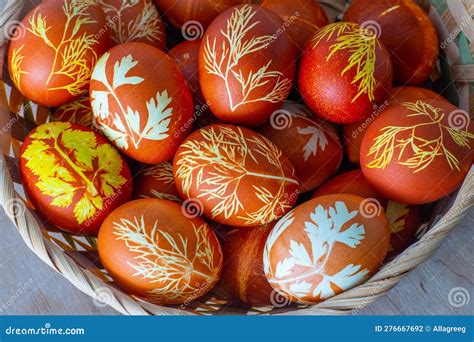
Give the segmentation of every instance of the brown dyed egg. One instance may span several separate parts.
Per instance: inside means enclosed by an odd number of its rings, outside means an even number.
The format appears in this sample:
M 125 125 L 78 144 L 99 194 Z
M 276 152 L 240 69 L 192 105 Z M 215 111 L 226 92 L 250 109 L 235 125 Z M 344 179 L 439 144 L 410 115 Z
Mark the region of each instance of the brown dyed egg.
M 52 117 L 52 121 L 68 122 L 73 123 L 79 124 L 89 128 L 96 129 L 97 127 L 94 123 L 94 118 L 91 107 L 90 102 L 89 96 L 88 94 L 75 101 L 64 105 L 57 108 L 54 113 Z
M 404 87 L 398 87 L 392 88 L 389 99 L 375 109 L 370 117 L 366 121 L 342 126 L 342 134 L 345 141 L 345 152 L 348 159 L 351 163 L 359 164 L 360 156 L 360 148 L 365 130 L 374 119 L 377 116 L 391 105 L 402 104 L 403 102 L 407 102 L 428 99 L 434 99 L 446 101 L 442 96 L 428 89 L 418 87 L 406 86 Z
M 360 284 L 378 269 L 387 254 L 390 232 L 387 219 L 382 211 L 369 216 L 361 212 L 364 199 L 357 196 L 343 194 L 318 197 L 295 208 L 278 221 L 267 239 L 263 255 L 264 271 L 269 283 L 278 293 L 294 302 L 305 303 L 317 303 Z
M 143 168 L 135 179 L 134 186 L 134 198 L 156 198 L 169 200 L 177 202 L 183 201 L 179 198 L 179 194 L 176 188 L 174 180 L 172 164 L 168 162 L 164 162 L 156 165 L 148 165 Z
M 132 188 L 130 171 L 125 161 L 118 152 L 103 136 L 88 128 L 75 124 L 60 122 L 52 122 L 36 127 L 24 140 L 21 148 L 19 165 L 23 184 L 29 199 L 42 216 L 50 223 L 65 231 L 75 234 L 97 235 L 100 225 L 110 212 L 131 198 Z
M 182 144 L 175 155 L 173 168 L 176 185 L 182 198 L 196 201 L 202 208 L 203 215 L 217 222 L 233 226 L 257 226 L 269 223 L 284 215 L 294 204 L 298 196 L 298 184 L 293 167 L 280 150 L 273 143 L 263 136 L 248 129 L 230 125 L 213 125 L 194 131 Z
M 201 31 L 208 27 L 211 22 L 222 12 L 230 7 L 244 3 L 249 3 L 249 0 L 154 0 L 159 9 L 163 12 L 166 17 L 174 26 L 179 27 L 193 24 L 199 26 Z
M 275 34 L 282 25 L 281 19 L 270 10 L 253 5 L 243 5 L 234 7 L 225 11 L 214 20 L 205 33 L 201 46 L 199 58 L 199 74 L 202 91 L 213 113 L 220 119 L 226 122 L 252 126 L 260 125 L 269 119 L 273 111 L 279 108 L 287 97 L 291 89 L 295 71 L 295 47 L 288 35 L 284 32 L 279 35 Z
M 106 16 L 108 28 L 111 30 L 111 36 L 114 43 L 119 44 L 129 42 L 141 42 L 149 44 L 161 49 L 165 48 L 166 39 L 164 26 L 158 11 L 151 0 L 98 0 Z
M 244 228 L 226 227 L 223 231 L 224 235 L 222 245 L 225 263 L 222 272 L 221 279 L 218 285 L 231 297 L 236 304 L 255 306 L 272 305 L 274 293 L 263 272 L 263 251 L 266 240 L 274 224 L 264 225 L 250 229 Z
M 427 80 L 435 67 L 439 52 L 439 42 L 436 30 L 428 14 L 412 0 L 386 0 L 382 1 L 364 0 L 354 0 L 344 14 L 344 20 L 357 23 L 363 26 L 375 30 L 391 54 L 394 70 L 394 77 L 396 82 L 403 85 L 408 84 L 420 84 Z
M 355 170 L 340 174 L 324 184 L 314 193 L 313 198 L 334 194 L 348 194 L 360 196 L 366 199 L 361 209 L 368 215 L 374 215 L 383 207 L 389 223 L 391 233 L 388 257 L 398 254 L 411 244 L 415 239 L 417 230 L 421 224 L 421 211 L 419 206 L 410 205 L 389 201 L 373 188 L 365 178 L 361 170 Z
M 59 106 L 75 100 L 87 91 L 93 67 L 98 59 L 110 46 L 111 42 L 109 33 L 99 31 L 107 26 L 103 11 L 95 1 L 52 0 L 43 2 L 32 10 L 22 21 L 21 28 L 17 30 L 11 40 L 8 59 L 9 63 L 9 73 L 16 88 L 20 90 L 26 97 L 38 104 L 46 106 Z
M 300 0 L 296 1 L 280 0 L 264 0 L 261 6 L 270 9 L 275 13 L 283 20 L 284 24 L 283 28 L 288 31 L 291 38 L 300 50 L 304 50 L 307 44 L 318 29 L 329 24 L 329 21 L 327 15 L 317 1 L 311 0 Z
M 201 40 L 194 40 L 192 41 L 185 41 L 178 44 L 169 51 L 169 54 L 179 67 L 183 75 L 186 80 L 191 91 L 196 104 L 204 104 L 205 102 L 202 93 L 199 80 L 198 64 L 199 50 L 200 50 Z
M 209 291 L 219 279 L 223 261 L 221 247 L 211 227 L 201 218 L 185 216 L 177 203 L 161 199 L 142 199 L 126 203 L 112 212 L 103 223 L 98 238 L 98 250 L 101 262 L 109 274 L 119 286 L 132 295 L 157 304 L 171 304 L 188 303 L 200 297 Z
M 95 118 L 100 129 L 124 154 L 138 161 L 149 164 L 159 163 L 171 159 L 179 145 L 186 136 L 191 128 L 184 125 L 193 118 L 193 103 L 191 93 L 177 65 L 162 51 L 148 44 L 134 42 L 122 44 L 114 47 L 102 56 L 93 71 L 90 90 L 91 102 Z
M 389 199 L 402 203 L 413 204 L 421 204 L 435 201 L 452 193 L 462 182 L 470 169 L 472 162 L 472 155 L 471 146 L 474 135 L 469 124 L 470 120 L 468 113 L 462 111 L 445 101 L 430 99 L 403 103 L 389 108 L 377 117 L 366 130 L 361 147 L 361 165 L 364 175 L 374 188 Z
M 335 128 L 329 124 L 317 118 L 310 112 L 306 106 L 287 101 L 282 108 L 274 113 L 271 118 L 270 123 L 266 124 L 259 132 L 270 140 L 280 149 L 293 165 L 300 183 L 300 192 L 306 192 L 311 191 L 321 184 L 337 171 L 341 163 L 343 155 L 342 147 Z
M 362 121 L 371 115 L 375 105 L 383 103 L 387 97 L 392 84 L 392 66 L 388 51 L 378 39 L 375 33 L 354 23 L 341 22 L 328 25 L 317 31 L 305 51 L 300 63 L 298 85 L 304 101 L 315 114 L 332 122 L 347 124 Z

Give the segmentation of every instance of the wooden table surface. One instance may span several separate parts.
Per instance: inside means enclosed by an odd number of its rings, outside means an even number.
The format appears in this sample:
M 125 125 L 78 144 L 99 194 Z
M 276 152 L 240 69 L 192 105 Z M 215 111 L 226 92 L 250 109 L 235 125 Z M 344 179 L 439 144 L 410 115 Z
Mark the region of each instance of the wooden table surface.
M 437 252 L 428 261 L 421 265 L 402 280 L 394 289 L 374 303 L 356 314 L 369 315 L 474 315 L 473 283 L 474 267 L 474 209 L 451 233 Z M 19 234 L 0 208 L 0 315 L 114 315 L 118 313 L 112 309 L 94 301 L 76 288 L 40 260 L 23 242 Z

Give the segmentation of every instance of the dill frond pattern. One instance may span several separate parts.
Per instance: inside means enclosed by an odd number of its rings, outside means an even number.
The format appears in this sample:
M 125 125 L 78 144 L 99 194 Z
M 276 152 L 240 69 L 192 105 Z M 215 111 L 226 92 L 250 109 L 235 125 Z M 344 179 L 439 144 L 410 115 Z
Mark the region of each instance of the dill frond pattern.
M 161 21 L 158 12 L 150 0 L 126 0 L 116 1 L 100 0 L 99 2 L 108 18 L 108 22 L 113 31 L 112 38 L 115 43 L 119 44 L 127 42 L 142 41 L 150 43 L 159 42 L 162 40 Z M 135 18 L 127 23 L 122 21 L 123 13 L 128 10 L 130 10 L 143 6 L 143 8 Z
M 84 92 L 84 87 L 88 84 L 91 74 L 91 65 L 94 65 L 97 59 L 97 55 L 94 49 L 94 45 L 98 43 L 93 34 L 84 33 L 80 34 L 80 30 L 84 25 L 97 23 L 91 17 L 88 11 L 91 6 L 97 6 L 96 0 L 65 0 L 62 8 L 66 19 L 62 36 L 59 42 L 53 43 L 48 34 L 52 27 L 48 25 L 46 17 L 37 10 L 33 14 L 29 19 L 29 26 L 27 30 L 39 38 L 54 51 L 54 57 L 49 75 L 45 84 L 49 84 L 54 76 L 64 76 L 70 78 L 70 83 L 56 87 L 50 87 L 49 90 L 65 90 L 74 96 L 78 96 Z
M 252 36 L 250 31 L 262 23 L 254 19 L 256 13 L 249 4 L 235 10 L 227 21 L 227 28 L 220 33 L 223 38 L 222 44 L 217 44 L 217 37 L 206 39 L 204 52 L 205 68 L 208 73 L 215 75 L 224 81 L 231 111 L 233 112 L 243 105 L 258 102 L 264 102 L 277 103 L 283 101 L 288 95 L 293 83 L 280 72 L 271 69 L 272 59 L 255 71 L 251 70 L 246 74 L 238 65 L 242 58 L 258 52 L 267 48 L 274 38 L 272 35 Z M 240 97 L 236 97 L 236 89 L 231 89 L 231 78 L 240 84 Z M 272 89 L 262 96 L 259 91 L 263 86 L 268 87 L 269 84 L 273 84 Z
M 76 123 L 90 128 L 95 129 L 93 119 L 93 115 L 89 100 L 89 96 L 85 96 L 77 100 L 72 102 L 64 105 L 58 108 L 55 113 L 53 117 L 53 121 L 58 121 Z
M 185 195 L 192 198 L 191 192 L 198 191 L 198 198 L 203 199 L 220 201 L 212 208 L 212 218 L 222 215 L 227 219 L 235 215 L 248 225 L 264 224 L 278 218 L 283 213 L 290 209 L 291 205 L 285 197 L 286 187 L 290 184 L 299 184 L 294 175 L 287 175 L 282 164 L 282 153 L 275 145 L 265 138 L 256 134 L 246 137 L 240 127 L 212 126 L 199 131 L 202 139 L 187 140 L 182 146 L 176 160 L 177 170 L 175 176 L 180 180 L 182 189 Z M 258 210 L 249 212 L 245 209 L 238 191 L 247 177 L 252 177 L 253 186 L 256 198 L 261 205 Z M 272 191 L 255 182 L 259 180 L 271 179 L 280 183 L 277 191 Z M 249 163 L 257 164 L 258 170 L 273 170 L 269 173 L 255 172 L 250 169 Z
M 329 41 L 334 38 L 334 43 L 329 48 L 330 52 L 327 58 L 328 62 L 332 58 L 339 52 L 347 52 L 349 55 L 347 66 L 341 71 L 341 76 L 355 67 L 356 74 L 351 83 L 358 85 L 358 94 L 352 99 L 352 103 L 356 101 L 360 96 L 366 94 L 370 101 L 374 101 L 376 84 L 375 74 L 376 54 L 376 47 L 380 44 L 375 33 L 354 23 L 341 22 L 328 25 L 319 30 L 313 38 L 312 42 L 314 47 L 318 46 L 322 40 Z
M 144 215 L 140 217 L 134 216 L 130 219 L 122 218 L 114 223 L 114 234 L 117 240 L 122 240 L 134 256 L 127 264 L 135 270 L 133 276 L 148 280 L 150 283 L 158 285 L 153 290 L 149 291 L 149 298 L 156 301 L 181 302 L 188 300 L 199 291 L 199 285 L 192 280 L 196 276 L 211 286 L 218 280 L 222 262 L 222 254 L 214 248 L 209 237 L 210 227 L 205 223 L 197 227 L 192 221 L 189 228 L 193 230 L 195 235 L 194 243 L 188 237 L 161 226 L 159 221 L 155 221 L 151 227 L 146 226 Z M 199 270 L 195 267 L 199 263 Z
M 14 49 L 12 53 L 11 62 L 11 73 L 10 73 L 12 80 L 18 89 L 18 90 L 22 91 L 21 88 L 21 75 L 29 74 L 29 73 L 21 69 L 21 65 L 24 59 L 24 56 L 20 54 L 22 49 L 24 48 L 24 45 L 23 45 L 17 49 Z
M 451 127 L 445 124 L 446 118 L 446 112 L 441 108 L 437 108 L 430 104 L 420 100 L 415 103 L 407 102 L 401 104 L 412 112 L 406 117 L 422 117 L 425 121 L 414 125 L 404 126 L 391 126 L 384 127 L 376 138 L 368 153 L 368 157 L 372 157 L 372 161 L 366 164 L 370 168 L 374 168 L 385 169 L 395 157 L 399 164 L 407 167 L 415 172 L 419 172 L 425 169 L 438 157 L 443 157 L 446 161 L 451 169 L 460 170 L 460 163 L 458 159 L 446 146 L 446 139 L 450 139 L 459 146 L 470 150 L 470 142 L 474 135 L 467 130 L 460 129 Z M 439 131 L 437 138 L 427 139 L 417 134 L 417 130 L 427 126 L 432 126 Z

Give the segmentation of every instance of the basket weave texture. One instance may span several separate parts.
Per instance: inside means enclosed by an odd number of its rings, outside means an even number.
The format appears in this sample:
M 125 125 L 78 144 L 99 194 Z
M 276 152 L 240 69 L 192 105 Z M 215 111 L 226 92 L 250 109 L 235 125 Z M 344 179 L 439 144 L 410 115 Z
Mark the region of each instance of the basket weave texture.
M 182 307 L 164 307 L 141 301 L 117 289 L 100 264 L 96 247 L 96 239 L 76 236 L 65 233 L 43 223 L 25 198 L 18 171 L 17 159 L 22 140 L 33 127 L 48 120 L 49 111 L 30 102 L 8 84 L 9 80 L 6 68 L 0 69 L 0 74 L 6 83 L 0 82 L 0 202 L 25 242 L 33 252 L 52 268 L 61 274 L 80 290 L 92 297 L 107 304 L 123 314 L 132 315 L 249 314 L 277 314 L 296 315 L 345 314 L 354 313 L 375 300 L 393 287 L 408 273 L 426 260 L 435 252 L 447 235 L 468 212 L 474 204 L 474 168 L 471 169 L 458 192 L 438 202 L 433 208 L 432 218 L 419 229 L 420 239 L 379 270 L 373 277 L 363 284 L 316 305 L 310 306 L 289 306 L 282 308 L 256 308 L 242 309 L 231 306 L 217 288 L 203 298 Z M 474 26 L 471 21 L 474 11 L 474 0 L 417 0 L 419 4 L 430 14 L 438 30 L 443 52 L 440 58 L 440 73 L 434 78 L 450 86 L 447 97 L 463 109 L 472 114 L 474 106 Z M 28 9 L 39 1 L 5 0 L 0 5 L 0 65 L 4 65 L 10 29 Z M 343 0 L 320 0 L 332 20 L 341 15 L 349 1 Z

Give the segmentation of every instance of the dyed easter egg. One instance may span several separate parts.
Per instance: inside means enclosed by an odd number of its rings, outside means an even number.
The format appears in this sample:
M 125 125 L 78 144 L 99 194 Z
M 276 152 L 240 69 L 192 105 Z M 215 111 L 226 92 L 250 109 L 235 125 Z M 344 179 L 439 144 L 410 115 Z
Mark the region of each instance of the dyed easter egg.
M 352 2 L 344 15 L 344 20 L 357 23 L 363 26 L 373 29 L 387 48 L 392 58 L 395 81 L 400 84 L 420 84 L 427 80 L 435 67 L 439 52 L 439 42 L 436 30 L 428 14 L 412 0 L 389 0 L 385 1 L 357 0 Z
M 462 183 L 472 164 L 472 155 L 471 147 L 474 136 L 468 112 L 464 112 L 445 101 L 431 99 L 408 102 L 390 107 L 376 118 L 366 130 L 361 147 L 361 165 L 364 175 L 373 187 L 387 198 L 398 202 L 410 204 L 420 204 L 432 202 L 449 195 Z
M 94 65 L 98 59 L 110 46 L 111 42 L 109 33 L 98 34 L 106 25 L 104 13 L 98 4 L 94 1 L 60 0 L 52 0 L 43 2 L 32 10 L 22 21 L 11 40 L 8 59 L 9 73 L 16 88 L 35 103 L 46 106 L 59 106 L 73 101 L 86 92 Z
M 157 304 L 176 304 L 193 301 L 208 292 L 219 279 L 223 261 L 221 248 L 215 234 L 207 223 L 199 217 L 188 217 L 183 215 L 180 204 L 162 199 L 142 199 L 126 203 L 112 212 L 103 223 L 98 238 L 98 250 L 101 262 L 116 284 L 130 294 Z
M 327 15 L 317 1 L 311 0 L 287 1 L 289 0 L 264 0 L 261 5 L 261 6 L 271 10 L 275 13 L 283 20 L 284 24 L 283 28 L 288 31 L 291 38 L 300 50 L 304 50 L 308 42 L 318 29 L 329 24 L 329 21 Z
M 279 108 L 287 97 L 291 89 L 295 71 L 295 47 L 288 35 L 284 33 L 277 36 L 276 31 L 283 25 L 281 19 L 270 10 L 253 5 L 235 6 L 227 10 L 216 18 L 209 27 L 204 35 L 199 56 L 199 74 L 202 91 L 213 113 L 221 120 L 232 123 L 253 126 L 260 125 L 270 118 L 273 111 Z
M 151 0 L 98 0 L 106 16 L 108 28 L 111 30 L 111 38 L 115 44 L 119 44 L 129 42 L 141 42 L 149 44 L 161 49 L 165 48 L 166 40 L 164 26 L 159 13 Z
M 183 26 L 184 28 L 190 30 L 189 25 L 202 32 L 219 14 L 230 7 L 244 3 L 251 2 L 248 0 L 211 0 L 213 1 L 205 0 L 154 0 L 159 9 L 164 13 L 166 17 L 174 26 L 179 27 Z
M 416 232 L 421 224 L 421 211 L 419 206 L 410 205 L 389 201 L 373 188 L 365 178 L 361 170 L 354 170 L 340 174 L 327 182 L 314 193 L 313 198 L 334 194 L 348 194 L 360 196 L 366 199 L 361 209 L 366 215 L 374 215 L 383 208 L 388 219 L 391 234 L 388 257 L 398 254 L 411 244 L 416 239 Z
M 296 103 L 287 101 L 281 109 L 276 111 L 272 116 L 270 122 L 265 125 L 259 132 L 266 137 L 282 150 L 284 154 L 290 161 L 293 165 L 300 183 L 300 192 L 306 192 L 311 191 L 321 184 L 337 171 L 341 163 L 343 155 L 343 150 L 341 145 L 335 128 L 326 122 L 314 117 L 307 107 Z
M 428 99 L 434 99 L 446 101 L 442 96 L 428 89 L 410 86 L 403 87 L 396 87 L 392 88 L 389 98 L 374 110 L 371 116 L 363 122 L 345 125 L 342 126 L 342 133 L 345 143 L 344 147 L 347 158 L 352 163 L 359 164 L 360 156 L 360 148 L 365 130 L 374 119 L 377 116 L 391 105 L 402 104 L 403 102 L 407 102 Z
M 176 185 L 182 198 L 196 201 L 202 208 L 203 215 L 217 222 L 233 226 L 257 226 L 269 223 L 283 216 L 296 202 L 299 184 L 293 167 L 276 145 L 263 136 L 248 129 L 230 125 L 213 125 L 198 130 L 192 133 L 179 148 L 175 156 L 173 168 Z
M 221 231 L 223 234 L 223 242 L 221 243 L 225 261 L 222 272 L 221 279 L 218 285 L 221 288 L 229 295 L 236 304 L 254 306 L 271 305 L 276 300 L 275 293 L 265 277 L 263 270 L 263 262 L 262 258 L 264 246 L 267 238 L 274 224 L 251 228 L 243 228 L 227 227 Z
M 156 198 L 169 200 L 177 202 L 181 202 L 182 201 L 176 188 L 173 173 L 172 163 L 164 162 L 159 164 L 145 166 L 139 173 L 134 182 L 134 198 Z
M 278 293 L 294 302 L 305 303 L 317 303 L 360 284 L 378 269 L 387 254 L 390 234 L 387 218 L 383 212 L 368 216 L 360 212 L 364 199 L 357 196 L 343 194 L 318 197 L 295 208 L 278 221 L 266 241 L 263 257 L 265 274 L 270 284 Z
M 100 225 L 111 211 L 131 198 L 132 188 L 130 171 L 125 161 L 118 152 L 103 136 L 88 128 L 75 124 L 60 122 L 52 122 L 36 127 L 24 140 L 21 148 L 19 165 L 23 185 L 30 200 L 39 213 L 50 223 L 65 231 L 75 234 L 97 235 Z
M 52 117 L 52 121 L 68 122 L 73 123 L 79 124 L 86 127 L 94 129 L 97 127 L 94 123 L 94 118 L 92 110 L 90 103 L 89 95 L 87 93 L 86 95 L 77 100 L 67 104 L 61 106 L 56 109 Z
M 177 65 L 162 51 L 148 44 L 134 42 L 117 45 L 102 56 L 93 71 L 90 90 L 91 102 L 94 115 L 99 128 L 124 154 L 140 162 L 151 164 L 159 163 L 171 159 L 179 145 L 186 136 L 191 127 L 186 127 L 185 123 L 192 121 L 193 113 L 193 103 L 191 93 Z
M 300 63 L 298 79 L 298 86 L 304 101 L 312 111 L 319 116 L 332 122 L 344 124 L 359 122 L 369 117 L 373 110 L 374 105 L 382 103 L 387 97 L 392 84 L 392 66 L 389 53 L 377 37 L 375 33 L 354 23 L 340 22 L 328 25 L 317 31 L 305 51 Z

